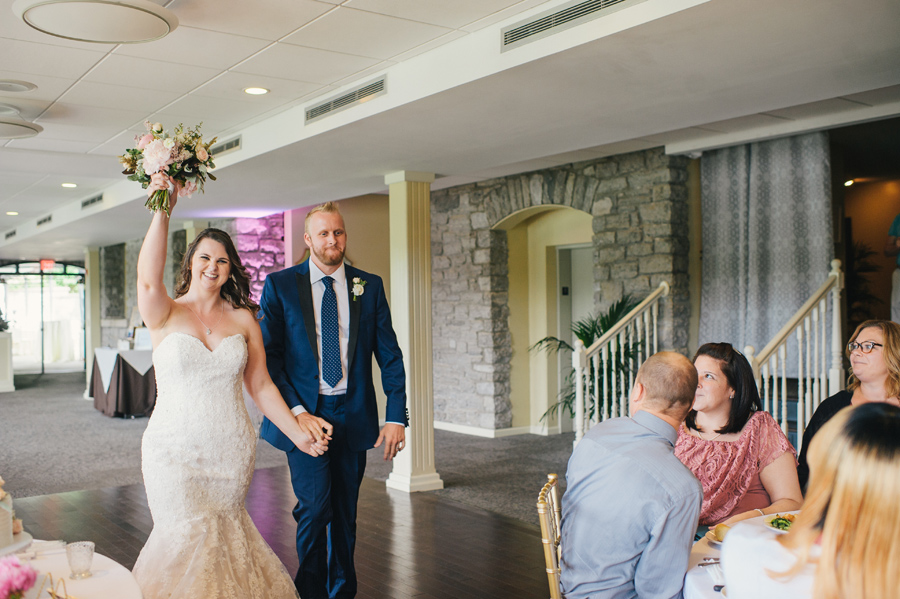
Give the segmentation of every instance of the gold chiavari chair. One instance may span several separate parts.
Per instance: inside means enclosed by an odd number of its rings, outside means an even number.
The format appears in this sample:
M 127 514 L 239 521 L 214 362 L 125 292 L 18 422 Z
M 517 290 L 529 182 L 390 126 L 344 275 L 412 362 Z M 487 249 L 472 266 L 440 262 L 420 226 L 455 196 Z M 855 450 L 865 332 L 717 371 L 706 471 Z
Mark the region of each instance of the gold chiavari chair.
M 557 485 L 559 477 L 555 474 L 548 474 L 548 482 L 544 484 L 538 496 L 537 507 L 540 522 L 546 569 L 549 583 L 551 599 L 561 599 L 560 578 L 560 553 L 561 513 Z

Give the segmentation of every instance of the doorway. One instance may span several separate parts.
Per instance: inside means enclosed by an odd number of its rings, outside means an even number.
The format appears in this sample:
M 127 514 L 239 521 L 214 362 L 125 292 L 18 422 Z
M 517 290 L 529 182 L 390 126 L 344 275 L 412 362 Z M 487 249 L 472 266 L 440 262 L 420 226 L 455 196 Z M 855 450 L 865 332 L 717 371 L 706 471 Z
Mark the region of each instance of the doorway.
M 84 267 L 45 260 L 38 262 L 24 262 L 0 266 L 0 309 L 12 335 L 13 370 L 15 374 L 30 374 L 52 372 L 76 372 L 85 370 Z
M 590 243 L 564 246 L 557 246 L 558 310 L 558 325 L 559 337 L 574 347 L 578 339 L 572 331 L 572 324 L 587 319 L 593 314 L 593 248 Z M 559 396 L 565 394 L 571 384 L 572 364 L 572 352 L 562 350 L 557 355 Z M 564 409 L 559 414 L 560 431 L 565 432 L 573 430 L 572 419 Z

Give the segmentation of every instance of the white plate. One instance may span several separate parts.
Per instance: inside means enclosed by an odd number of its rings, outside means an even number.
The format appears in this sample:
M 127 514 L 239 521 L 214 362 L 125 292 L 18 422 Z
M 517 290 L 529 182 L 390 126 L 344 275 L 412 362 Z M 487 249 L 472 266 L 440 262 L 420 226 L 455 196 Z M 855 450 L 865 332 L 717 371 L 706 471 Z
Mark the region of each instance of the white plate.
M 24 531 L 13 536 L 13 543 L 7 547 L 0 548 L 0 556 L 10 554 L 26 548 L 32 543 L 33 539 L 32 535 Z
M 791 512 L 785 512 L 787 513 L 771 514 L 765 516 L 764 521 L 767 527 L 772 530 L 779 534 L 785 534 L 789 531 L 781 529 L 775 527 L 771 525 L 771 521 L 780 516 L 782 517 L 786 514 Z M 794 513 L 799 513 L 798 511 Z

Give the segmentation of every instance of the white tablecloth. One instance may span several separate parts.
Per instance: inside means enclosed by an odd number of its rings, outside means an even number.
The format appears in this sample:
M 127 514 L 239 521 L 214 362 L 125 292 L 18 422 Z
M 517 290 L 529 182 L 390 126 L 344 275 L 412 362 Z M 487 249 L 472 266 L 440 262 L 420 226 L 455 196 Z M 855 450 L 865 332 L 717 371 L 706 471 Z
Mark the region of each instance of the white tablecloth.
M 708 539 L 704 538 L 693 545 L 689 561 L 689 568 L 685 580 L 683 595 L 685 599 L 722 599 L 723 594 L 714 590 L 715 583 L 708 572 L 708 567 L 701 568 L 696 566 L 705 557 L 720 557 L 719 544 L 711 545 Z M 748 519 L 741 522 L 751 525 L 768 527 L 767 521 L 773 517 L 772 514 Z M 800 511 L 782 512 L 784 513 L 798 514 Z
M 94 350 L 97 363 L 105 391 L 109 392 L 110 379 L 116 360 L 119 356 L 140 374 L 144 376 L 152 366 L 152 350 L 121 350 L 113 348 L 103 347 L 99 347 Z
M 81 580 L 73 580 L 68 577 L 70 572 L 64 547 L 57 547 L 42 551 L 38 550 L 36 559 L 23 562 L 38 570 L 37 582 L 34 587 L 25 595 L 25 599 L 37 599 L 37 592 L 47 573 L 53 574 L 55 584 L 61 578 L 65 579 L 68 594 L 79 599 L 142 599 L 140 588 L 129 570 L 106 556 L 96 553 L 94 555 L 91 568 L 92 576 Z M 31 548 L 50 547 L 39 540 Z M 42 598 L 48 597 L 45 584 L 44 591 L 40 593 Z

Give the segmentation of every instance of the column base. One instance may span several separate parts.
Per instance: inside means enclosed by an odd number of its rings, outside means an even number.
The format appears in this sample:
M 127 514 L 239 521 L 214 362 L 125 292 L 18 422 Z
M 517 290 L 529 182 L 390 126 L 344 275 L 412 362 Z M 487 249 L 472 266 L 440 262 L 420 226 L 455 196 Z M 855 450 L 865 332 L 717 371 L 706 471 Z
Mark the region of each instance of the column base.
M 386 487 L 402 491 L 409 493 L 422 491 L 439 490 L 444 488 L 443 482 L 437 473 L 424 474 L 411 476 L 402 475 L 392 472 L 386 482 Z

